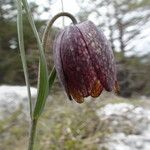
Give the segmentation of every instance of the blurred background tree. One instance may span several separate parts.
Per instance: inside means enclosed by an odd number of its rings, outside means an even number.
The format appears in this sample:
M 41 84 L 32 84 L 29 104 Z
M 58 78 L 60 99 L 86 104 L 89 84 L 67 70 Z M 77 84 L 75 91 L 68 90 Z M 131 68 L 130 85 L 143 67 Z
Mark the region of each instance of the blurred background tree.
M 67 149 L 85 149 L 89 150 L 94 149 L 109 149 L 102 146 L 109 144 L 109 140 L 116 147 L 119 142 L 119 147 L 126 149 L 131 146 L 132 150 L 136 145 L 139 150 L 139 142 L 141 149 L 147 148 L 149 136 L 149 120 L 148 116 L 150 107 L 150 100 L 149 102 L 150 92 L 150 50 L 148 41 L 150 37 L 150 0 L 76 0 L 81 9 L 76 15 L 79 21 L 83 21 L 88 19 L 94 22 L 105 34 L 111 43 L 112 48 L 115 54 L 118 71 L 118 77 L 121 90 L 120 95 L 124 97 L 134 97 L 132 98 L 122 98 L 109 93 L 103 94 L 95 101 L 86 101 L 84 104 L 80 105 L 66 101 L 66 96 L 60 91 L 54 89 L 62 87 L 56 84 L 48 99 L 44 112 L 40 120 L 37 136 L 37 140 L 35 149 L 60 149 L 60 147 Z M 10 87 L 0 86 L 2 93 L 0 101 L 0 150 L 11 150 L 9 149 L 21 150 L 25 149 L 28 138 L 29 117 L 26 113 L 28 108 L 27 98 L 25 98 L 26 87 Z M 17 13 L 14 0 L 0 0 L 0 85 L 6 84 L 13 85 L 24 85 L 25 83 L 18 45 L 16 23 L 16 17 Z M 25 47 L 28 63 L 31 85 L 35 86 L 37 79 L 38 55 L 37 45 L 31 29 L 26 17 L 23 15 L 24 23 L 24 33 Z M 42 37 L 43 31 L 47 21 L 40 17 L 46 12 L 51 19 L 50 15 L 57 12 L 53 10 L 53 4 L 59 2 L 58 11 L 61 11 L 61 1 L 51 0 L 44 0 L 37 4 L 40 1 L 28 0 L 31 10 L 33 14 L 38 31 Z M 54 26 L 47 43 L 46 54 L 49 70 L 53 64 L 52 50 L 53 40 L 59 28 Z M 69 6 L 74 1 L 63 0 L 71 9 L 70 13 L 72 13 L 74 8 Z M 56 22 L 57 25 L 62 25 L 62 22 Z M 149 96 L 142 99 L 141 95 Z M 32 93 L 34 101 L 36 95 Z M 111 136 L 114 135 L 116 140 Z M 125 144 L 125 148 L 121 147 Z M 67 24 L 67 19 L 64 23 Z
M 112 48 L 115 53 L 117 61 L 118 74 L 118 78 L 120 86 L 120 95 L 125 97 L 129 97 L 133 94 L 137 94 L 139 95 L 143 94 L 150 95 L 150 89 L 149 91 L 150 83 L 149 79 L 150 73 L 150 65 L 149 61 L 150 57 L 149 50 L 145 48 L 146 54 L 142 53 L 138 53 L 136 50 L 136 42 L 137 38 L 142 44 L 142 40 L 146 37 L 141 34 L 150 26 L 150 0 L 143 0 L 139 1 L 135 0 L 100 0 L 102 1 L 96 0 L 83 0 L 81 1 L 77 0 L 77 1 L 81 8 L 81 10 L 78 14 L 78 17 L 81 21 L 92 18 L 94 17 L 98 26 L 103 30 L 111 42 Z M 91 7 L 87 7 L 87 5 L 90 6 Z M 144 50 L 144 43 L 143 48 Z
M 14 0 L 0 0 L 0 84 L 20 84 L 18 85 L 24 84 L 24 78 L 21 61 L 19 51 L 17 39 L 16 17 L 17 13 L 15 4 Z M 38 59 L 38 52 L 35 39 L 33 33 L 32 35 L 32 30 L 30 26 L 26 17 L 24 17 L 24 33 L 25 45 L 26 53 L 28 61 L 28 64 L 30 75 L 31 84 L 34 85 L 36 84 L 37 75 Z M 41 15 L 40 14 L 38 10 L 38 6 L 36 3 L 32 2 L 31 1 L 30 5 L 32 13 L 35 17 L 36 26 L 39 32 L 41 32 L 41 37 L 43 32 L 43 28 L 42 28 L 46 21 L 40 19 L 37 17 Z M 45 7 L 44 11 L 49 11 Z M 50 53 L 51 51 L 50 50 L 45 53 Z M 48 59 L 50 65 L 50 61 L 48 57 Z M 51 35 L 54 36 L 54 34 Z
M 97 26 L 103 30 L 110 41 L 114 52 L 116 56 L 118 72 L 118 76 L 119 82 L 121 88 L 120 95 L 125 97 L 129 97 L 136 94 L 141 95 L 150 95 L 150 83 L 149 79 L 150 73 L 150 57 L 149 50 L 142 45 L 143 42 L 146 35 L 142 35 L 144 30 L 145 32 L 150 25 L 150 21 L 148 21 L 150 18 L 150 0 L 139 0 L 141 1 L 133 0 L 78 0 L 76 1 L 81 8 L 77 15 L 79 21 L 82 21 L 93 18 Z M 24 84 L 24 77 L 20 58 L 19 53 L 17 40 L 16 21 L 16 8 L 13 0 L 0 0 L 0 84 Z M 38 52 L 35 39 L 33 36 L 32 31 L 29 25 L 26 17 L 24 17 L 24 31 L 26 51 L 27 56 L 30 75 L 31 84 L 34 86 L 36 83 L 37 76 L 38 58 Z M 36 25 L 38 29 L 42 36 L 43 31 L 46 21 L 38 17 L 44 12 L 50 11 L 48 6 L 42 9 L 44 11 L 39 11 L 39 6 L 35 2 L 31 2 L 30 6 L 35 19 Z M 52 66 L 52 45 L 54 37 L 59 28 L 54 27 L 51 33 L 51 37 L 48 42 L 47 47 L 46 55 L 48 64 L 50 69 Z M 141 53 L 137 52 L 136 47 L 136 41 L 139 41 L 143 47 L 143 48 L 146 53 Z M 49 0 L 50 5 L 52 0 Z

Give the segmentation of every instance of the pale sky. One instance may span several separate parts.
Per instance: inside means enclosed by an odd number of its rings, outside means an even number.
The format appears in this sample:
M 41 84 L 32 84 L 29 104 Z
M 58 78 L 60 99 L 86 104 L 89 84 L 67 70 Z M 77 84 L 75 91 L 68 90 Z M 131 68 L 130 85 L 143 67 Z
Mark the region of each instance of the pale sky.
M 148 24 L 148 27 L 144 29 L 144 31 L 138 38 L 133 40 L 129 46 L 135 45 L 136 52 L 140 52 L 142 54 L 149 52 L 150 52 L 150 24 Z M 48 7 L 50 7 L 50 9 L 49 13 L 42 13 L 41 17 L 43 19 L 49 19 L 56 14 L 62 11 L 62 9 L 61 0 L 52 0 L 52 4 Z M 80 9 L 80 8 L 77 3 L 76 0 L 63 0 L 64 11 L 67 12 L 68 12 L 74 15 L 78 13 Z M 36 2 L 39 6 L 48 6 L 48 0 L 29 0 L 27 1 L 32 1 Z M 56 21 L 54 25 L 60 27 L 62 27 L 62 18 Z M 68 25 L 72 22 L 66 16 L 65 19 L 65 25 Z M 94 22 L 97 23 L 97 19 L 96 21 L 93 16 L 90 16 L 89 19 Z M 143 39 L 142 39 L 139 37 L 144 35 L 146 35 L 147 36 Z M 41 12 L 43 11 L 42 8 L 44 7 L 41 7 Z M 107 35 L 107 33 L 104 34 Z M 88 5 L 87 7 L 89 7 Z M 102 12 L 102 9 L 101 10 Z

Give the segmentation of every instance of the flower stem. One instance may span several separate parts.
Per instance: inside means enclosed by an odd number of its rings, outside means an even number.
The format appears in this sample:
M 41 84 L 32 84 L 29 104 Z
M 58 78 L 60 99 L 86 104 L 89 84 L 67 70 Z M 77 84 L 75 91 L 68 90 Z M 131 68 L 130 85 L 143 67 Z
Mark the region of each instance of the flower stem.
M 30 102 L 30 107 L 31 123 L 29 139 L 28 150 L 33 150 L 34 146 L 35 139 L 36 133 L 36 129 L 38 121 L 38 119 L 40 116 L 45 104 L 47 95 L 48 95 L 48 91 L 52 86 L 54 82 L 56 75 L 56 71 L 54 67 L 53 68 L 49 76 L 48 77 L 48 72 L 47 65 L 44 52 L 47 39 L 49 31 L 56 19 L 62 16 L 66 16 L 70 18 L 75 25 L 77 22 L 75 18 L 70 14 L 65 12 L 57 14 L 58 15 L 54 16 L 48 24 L 45 30 L 43 38 L 42 43 L 36 28 L 27 0 L 22 0 L 22 2 L 18 0 L 15 1 L 17 1 L 18 15 L 18 32 L 19 42 L 23 64 L 24 72 L 26 78 L 26 82 L 28 86 L 28 90 L 29 98 L 30 100 L 31 98 L 30 87 L 28 79 L 27 65 L 26 64 L 23 38 L 23 33 L 22 14 L 22 4 L 23 4 L 24 7 L 29 21 L 35 36 L 38 44 L 38 46 L 40 53 L 40 64 L 39 69 L 38 88 L 38 95 L 35 107 L 34 108 L 34 112 L 32 112 L 32 106 L 31 99 Z
M 28 150 L 33 150 L 34 143 L 35 139 L 36 132 L 37 122 L 38 120 L 37 119 L 33 119 L 31 123 L 31 127 L 29 141 Z
M 77 22 L 75 18 L 70 14 L 66 12 L 61 12 L 63 13 L 60 13 L 55 16 L 49 21 L 47 26 L 46 27 L 42 40 L 42 47 L 44 51 L 46 47 L 46 43 L 48 36 L 48 34 L 53 24 L 58 18 L 62 16 L 66 16 L 70 18 L 75 25 Z M 34 142 L 35 141 L 36 129 L 38 119 L 37 118 L 33 118 L 32 120 L 30 134 L 29 141 L 28 150 L 33 150 Z M 56 71 L 54 66 L 49 76 L 49 87 L 51 88 L 55 79 L 56 75 Z
M 43 35 L 42 40 L 42 45 L 44 50 L 46 50 L 46 44 L 50 30 L 52 27 L 52 26 L 56 20 L 60 17 L 65 17 L 65 16 L 71 19 L 73 23 L 73 24 L 77 24 L 77 21 L 75 17 L 71 14 L 67 12 L 61 12 L 56 15 L 48 22 Z M 56 75 L 56 70 L 54 66 L 53 67 L 49 76 L 49 88 L 51 88 L 55 79 Z
M 46 43 L 48 36 L 50 30 L 54 22 L 60 17 L 66 16 L 67 17 L 71 19 L 73 23 L 73 24 L 77 24 L 77 21 L 73 15 L 67 12 L 63 12 L 59 13 L 52 18 L 48 23 L 45 29 L 42 40 L 42 44 L 45 51 Z

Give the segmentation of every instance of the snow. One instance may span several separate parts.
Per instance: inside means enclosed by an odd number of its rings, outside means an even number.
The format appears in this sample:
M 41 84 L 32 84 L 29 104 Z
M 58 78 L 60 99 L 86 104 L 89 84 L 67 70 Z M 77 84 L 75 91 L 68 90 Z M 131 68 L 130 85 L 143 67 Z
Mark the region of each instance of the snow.
M 117 103 L 115 104 L 108 104 L 101 108 L 96 110 L 97 115 L 101 118 L 100 119 L 106 120 L 113 131 L 112 134 L 107 137 L 104 143 L 100 143 L 100 147 L 104 146 L 109 150 L 149 150 L 150 146 L 150 110 L 139 106 L 138 107 L 131 104 L 125 103 Z M 24 108 L 29 108 L 28 98 L 27 94 L 27 90 L 26 86 L 11 86 L 4 85 L 0 86 L 0 120 L 2 119 L 6 116 L 6 112 L 5 110 L 9 111 L 9 115 L 17 109 L 22 103 Z M 34 100 L 36 97 L 37 92 L 36 88 L 31 87 L 31 91 L 32 97 Z M 127 128 L 131 132 L 125 132 Z
M 17 110 L 18 107 L 22 104 L 25 106 L 23 107 L 29 108 L 28 104 L 29 106 L 27 91 L 27 87 L 25 86 L 13 86 L 3 85 L 1 86 L 0 87 L 0 119 L 2 119 L 4 114 L 6 113 L 6 110 L 8 110 L 10 114 L 11 113 Z M 33 100 L 36 96 L 37 92 L 36 88 L 31 87 L 31 93 Z
M 100 117 L 102 119 L 109 120 L 109 122 L 113 129 L 116 128 L 116 133 L 112 133 L 112 135 L 106 139 L 106 143 L 105 146 L 110 150 L 149 150 L 150 146 L 150 111 L 149 109 L 145 109 L 141 107 L 137 107 L 131 104 L 123 103 L 119 103 L 117 104 L 108 104 L 104 107 L 97 111 L 97 113 Z M 119 129 L 123 126 L 132 128 L 133 132 L 134 133 L 126 134 L 123 132 L 123 129 Z

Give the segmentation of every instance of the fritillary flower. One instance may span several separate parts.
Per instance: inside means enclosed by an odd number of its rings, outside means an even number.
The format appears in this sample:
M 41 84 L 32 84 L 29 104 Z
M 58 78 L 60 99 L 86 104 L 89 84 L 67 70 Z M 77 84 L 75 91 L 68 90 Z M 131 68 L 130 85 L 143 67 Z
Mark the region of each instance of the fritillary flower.
M 60 31 L 60 32 L 55 40 L 54 45 L 54 57 L 55 65 L 58 77 L 64 87 L 69 99 L 75 99 L 79 104 L 83 102 L 85 97 L 91 96 L 93 97 L 97 97 L 101 94 L 104 89 L 107 91 L 117 90 L 118 88 L 116 76 L 116 69 L 114 56 L 110 44 L 102 32 L 90 21 L 86 21 L 75 25 L 71 25 Z

